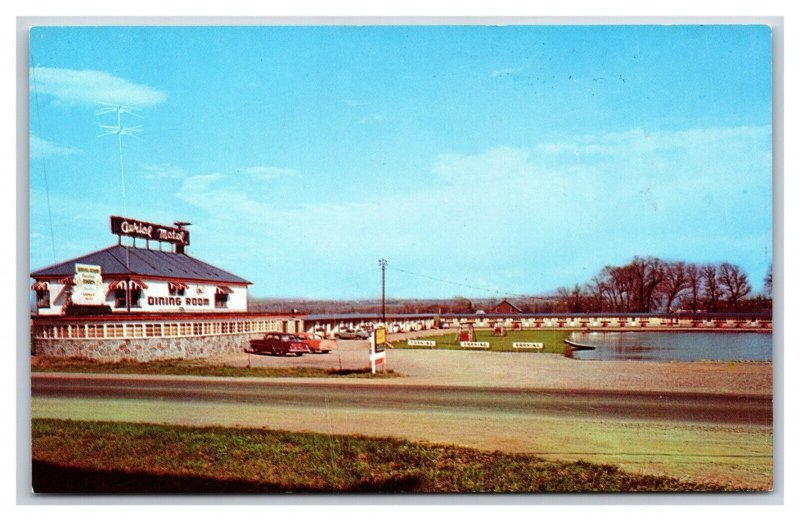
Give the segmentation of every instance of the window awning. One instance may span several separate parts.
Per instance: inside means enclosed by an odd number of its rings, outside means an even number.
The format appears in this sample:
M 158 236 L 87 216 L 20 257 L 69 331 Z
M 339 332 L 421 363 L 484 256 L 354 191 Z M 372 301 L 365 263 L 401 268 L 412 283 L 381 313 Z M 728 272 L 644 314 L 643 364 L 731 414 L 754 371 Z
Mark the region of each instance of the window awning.
M 48 282 L 42 281 L 37 281 L 32 285 L 31 289 L 35 291 L 40 291 L 49 290 L 49 286 Z
M 108 291 L 122 290 L 126 289 L 127 285 L 126 281 L 122 280 L 115 280 L 110 283 L 108 287 Z
M 125 290 L 128 286 L 128 282 L 124 280 L 115 280 L 109 284 L 108 289 L 109 291 L 118 290 Z M 130 282 L 130 288 L 134 290 L 141 289 L 147 289 L 148 286 L 140 280 L 132 279 Z
M 168 290 L 171 291 L 183 291 L 187 289 L 189 287 L 185 284 L 180 282 L 169 282 L 168 285 Z
M 69 285 L 67 286 L 75 285 L 75 284 L 73 276 L 68 276 L 63 278 L 58 281 L 60 284 Z
M 133 290 L 137 290 L 146 289 L 149 287 L 143 281 L 139 280 L 132 279 L 130 282 L 130 288 Z
M 230 287 L 226 286 L 217 286 L 215 293 L 218 294 L 223 294 L 228 295 L 233 293 L 233 291 Z

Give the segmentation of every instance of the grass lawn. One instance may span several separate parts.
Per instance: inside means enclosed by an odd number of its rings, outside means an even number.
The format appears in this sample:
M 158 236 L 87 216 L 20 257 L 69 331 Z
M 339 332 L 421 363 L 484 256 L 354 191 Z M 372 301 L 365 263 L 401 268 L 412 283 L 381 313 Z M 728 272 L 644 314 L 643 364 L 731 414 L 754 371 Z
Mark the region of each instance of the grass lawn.
M 569 337 L 571 331 L 543 330 L 525 330 L 519 331 L 507 330 L 507 336 L 494 336 L 491 330 L 475 330 L 476 341 L 489 342 L 491 351 L 520 352 L 531 352 L 535 354 L 537 350 L 525 349 L 515 350 L 512 345 L 513 342 L 541 342 L 545 346 L 540 352 L 564 354 L 565 348 L 564 339 Z M 393 342 L 394 348 L 413 349 L 443 349 L 468 350 L 472 348 L 462 348 L 456 339 L 457 333 L 453 332 L 443 335 L 417 338 L 417 340 L 436 340 L 436 347 L 409 346 L 407 341 Z
M 614 466 L 593 464 L 581 461 L 571 463 L 546 461 L 532 455 L 482 451 L 452 446 L 415 443 L 399 439 L 301 433 L 255 429 L 208 428 L 108 422 L 88 422 L 34 419 L 32 424 L 33 484 L 34 492 L 75 493 L 167 493 L 214 492 L 237 493 L 294 492 L 547 492 L 608 491 L 716 491 L 729 489 L 713 483 L 691 483 L 669 478 L 626 473 Z
M 185 375 L 236 377 L 330 377 L 375 378 L 395 377 L 399 375 L 391 370 L 373 375 L 369 369 L 327 369 L 311 367 L 240 367 L 225 365 L 209 365 L 205 362 L 179 359 L 145 362 L 126 360 L 115 362 L 102 362 L 81 358 L 31 357 L 31 368 L 32 372 L 62 372 L 85 373 Z

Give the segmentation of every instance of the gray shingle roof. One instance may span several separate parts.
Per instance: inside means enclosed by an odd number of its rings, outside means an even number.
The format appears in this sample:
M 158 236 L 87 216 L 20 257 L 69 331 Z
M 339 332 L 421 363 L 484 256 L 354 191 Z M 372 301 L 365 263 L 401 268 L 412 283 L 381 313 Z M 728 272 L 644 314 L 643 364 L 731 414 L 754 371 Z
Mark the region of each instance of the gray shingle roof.
M 248 280 L 184 254 L 160 251 L 121 245 L 116 245 L 86 255 L 34 271 L 30 276 L 37 279 L 71 275 L 75 273 L 75 263 L 100 265 L 103 277 L 135 275 L 142 277 L 151 277 L 189 279 L 212 282 L 224 282 L 244 284 L 251 284 Z

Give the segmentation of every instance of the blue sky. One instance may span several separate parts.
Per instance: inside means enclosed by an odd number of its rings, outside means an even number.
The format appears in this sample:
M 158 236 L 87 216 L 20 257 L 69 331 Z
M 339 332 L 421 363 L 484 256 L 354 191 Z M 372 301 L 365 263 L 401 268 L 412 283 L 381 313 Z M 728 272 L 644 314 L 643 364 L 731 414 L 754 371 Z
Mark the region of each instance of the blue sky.
M 37 268 L 114 244 L 107 217 L 124 213 L 116 137 L 101 135 L 99 124 L 114 124 L 113 115 L 96 115 L 101 102 L 133 105 L 144 119 L 127 116 L 123 124 L 144 126 L 143 134 L 124 140 L 127 216 L 162 223 L 192 221 L 190 254 L 252 280 L 251 295 L 266 297 L 354 298 L 380 295 L 378 258 L 388 258 L 387 295 L 394 297 L 481 297 L 548 292 L 559 286 L 587 281 L 606 264 L 622 264 L 638 254 L 698 262 L 732 262 L 743 266 L 758 291 L 772 258 L 771 179 L 771 34 L 767 26 L 329 27 L 40 27 L 30 35 L 30 169 L 31 269 Z

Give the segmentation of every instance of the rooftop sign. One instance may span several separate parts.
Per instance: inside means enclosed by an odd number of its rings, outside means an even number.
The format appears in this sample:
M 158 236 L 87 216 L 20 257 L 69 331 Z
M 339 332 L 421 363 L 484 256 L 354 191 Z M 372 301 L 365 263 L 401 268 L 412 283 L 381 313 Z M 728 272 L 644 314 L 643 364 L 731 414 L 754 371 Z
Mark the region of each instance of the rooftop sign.
M 111 229 L 112 233 L 117 235 L 171 243 L 184 246 L 189 246 L 189 231 L 185 229 L 161 225 L 118 216 L 111 216 Z

